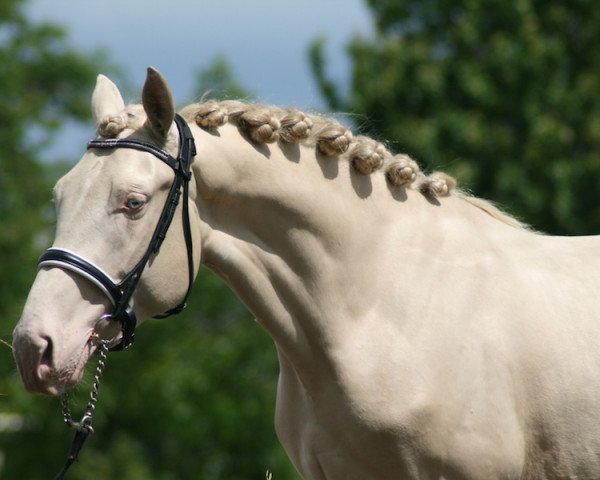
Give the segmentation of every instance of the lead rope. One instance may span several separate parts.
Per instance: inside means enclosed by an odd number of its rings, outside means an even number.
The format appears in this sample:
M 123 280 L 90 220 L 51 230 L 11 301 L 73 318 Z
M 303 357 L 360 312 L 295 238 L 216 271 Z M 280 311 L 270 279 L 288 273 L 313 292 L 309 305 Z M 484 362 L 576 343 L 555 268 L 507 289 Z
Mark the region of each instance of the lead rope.
M 103 372 L 106 365 L 107 354 L 109 350 L 108 346 L 109 342 L 105 340 L 101 340 L 98 354 L 99 358 L 95 373 L 94 380 L 90 394 L 90 398 L 85 411 L 80 421 L 74 421 L 69 406 L 69 400 L 68 393 L 64 392 L 60 397 L 64 421 L 70 427 L 76 430 L 66 461 L 61 470 L 55 478 L 55 480 L 64 480 L 67 471 L 76 460 L 83 445 L 89 434 L 94 433 L 92 426 L 93 416 L 98 398 L 98 393 Z

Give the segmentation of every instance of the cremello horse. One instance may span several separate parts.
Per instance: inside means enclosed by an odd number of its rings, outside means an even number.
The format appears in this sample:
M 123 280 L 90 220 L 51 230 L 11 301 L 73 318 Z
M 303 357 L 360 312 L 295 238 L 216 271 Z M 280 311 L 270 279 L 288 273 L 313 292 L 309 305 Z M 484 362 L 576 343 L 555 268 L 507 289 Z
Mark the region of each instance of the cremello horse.
M 550 237 L 533 232 L 485 202 L 456 191 L 452 178 L 439 174 L 424 176 L 409 157 L 390 154 L 379 142 L 353 135 L 335 122 L 294 111 L 238 102 L 210 102 L 188 106 L 180 112 L 191 128 L 197 147 L 189 196 L 195 272 L 201 262 L 219 274 L 239 296 L 274 340 L 280 364 L 275 430 L 301 477 L 314 480 L 483 479 L 600 479 L 600 283 L 600 239 Z M 146 249 L 173 178 L 173 170 L 146 151 L 91 149 L 54 189 L 58 220 L 54 246 L 76 252 L 117 280 L 131 270 Z M 94 338 L 118 335 L 116 323 L 102 317 L 111 307 L 106 295 L 91 282 L 67 269 L 41 267 L 14 334 L 14 352 L 25 385 L 30 391 L 55 394 L 75 384 L 95 347 Z M 91 100 L 99 138 L 128 138 L 150 143 L 176 155 L 178 141 L 173 100 L 167 84 L 157 71 L 149 69 L 141 106 L 125 106 L 117 87 L 101 75 Z M 177 214 L 160 252 L 150 260 L 131 302 L 139 321 L 179 304 L 187 289 L 187 262 L 180 218 Z

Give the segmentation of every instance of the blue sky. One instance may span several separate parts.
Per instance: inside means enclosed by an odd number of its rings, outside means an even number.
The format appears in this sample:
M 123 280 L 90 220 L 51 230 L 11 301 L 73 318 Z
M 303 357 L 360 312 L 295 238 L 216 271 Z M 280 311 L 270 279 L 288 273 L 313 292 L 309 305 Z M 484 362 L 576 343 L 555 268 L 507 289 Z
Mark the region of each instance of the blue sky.
M 287 0 L 222 0 L 207 2 L 200 0 L 171 0 L 167 1 L 135 0 L 29 0 L 26 11 L 32 21 L 49 21 L 66 27 L 70 44 L 85 52 L 102 48 L 106 50 L 110 59 L 124 69 L 127 78 L 141 89 L 147 65 L 152 65 L 160 69 L 171 85 L 176 102 L 181 106 L 192 101 L 195 73 L 221 55 L 227 59 L 237 80 L 255 95 L 262 102 L 311 110 L 320 109 L 324 106 L 310 72 L 307 57 L 308 44 L 317 36 L 326 37 L 329 74 L 343 85 L 348 83 L 349 63 L 344 48 L 354 34 L 371 35 L 372 29 L 370 13 L 362 0 L 302 0 L 295 2 Z M 75 141 L 84 142 L 91 133 L 90 127 L 84 132 L 71 128 L 65 133 L 70 139 L 58 138 L 56 147 L 60 153 Z

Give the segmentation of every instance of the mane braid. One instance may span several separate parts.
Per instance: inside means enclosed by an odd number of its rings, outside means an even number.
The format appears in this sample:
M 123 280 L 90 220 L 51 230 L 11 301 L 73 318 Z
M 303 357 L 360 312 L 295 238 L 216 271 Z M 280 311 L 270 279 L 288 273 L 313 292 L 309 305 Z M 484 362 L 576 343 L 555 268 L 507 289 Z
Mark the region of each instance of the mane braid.
M 392 154 L 383 144 L 365 136 L 354 136 L 351 131 L 335 120 L 317 115 L 305 113 L 293 108 L 285 109 L 268 105 L 247 103 L 235 100 L 219 101 L 210 100 L 189 105 L 181 110 L 180 114 L 186 121 L 195 123 L 204 130 L 215 130 L 228 123 L 236 125 L 247 137 L 250 141 L 260 144 L 279 142 L 290 143 L 300 143 L 314 148 L 322 155 L 347 159 L 359 174 L 369 175 L 382 169 L 388 181 L 392 186 L 414 189 L 429 197 L 444 197 L 453 195 L 464 199 L 502 222 L 520 228 L 528 228 L 512 217 L 502 212 L 487 201 L 470 196 L 456 189 L 456 180 L 445 173 L 437 172 L 427 175 L 422 172 L 415 160 L 405 154 Z M 143 111 L 141 105 L 130 105 L 121 114 L 108 116 L 100 121 L 97 127 L 98 136 L 106 138 L 115 138 L 126 129 L 136 130 L 143 127 Z
M 273 143 L 279 141 L 286 143 L 301 143 L 315 148 L 318 153 L 330 157 L 347 158 L 357 172 L 366 176 L 382 169 L 391 185 L 406 188 L 414 188 L 426 195 L 438 197 L 449 196 L 456 185 L 456 181 L 448 175 L 436 173 L 429 177 L 423 174 L 414 160 L 405 154 L 394 155 L 381 143 L 365 136 L 354 136 L 351 131 L 335 120 L 312 114 L 307 114 L 295 108 L 283 109 L 278 107 L 260 104 L 252 104 L 234 100 L 220 101 L 210 100 L 205 102 L 192 104 L 183 108 L 180 113 L 188 122 L 194 122 L 200 127 L 207 130 L 215 130 L 229 122 L 236 125 L 246 136 L 249 140 L 258 144 Z

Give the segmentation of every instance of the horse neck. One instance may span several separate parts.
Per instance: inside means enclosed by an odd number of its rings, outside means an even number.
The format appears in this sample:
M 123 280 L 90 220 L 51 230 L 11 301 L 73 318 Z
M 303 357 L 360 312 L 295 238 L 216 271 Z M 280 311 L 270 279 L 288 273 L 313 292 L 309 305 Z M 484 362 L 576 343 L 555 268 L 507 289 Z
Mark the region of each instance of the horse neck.
M 416 278 L 427 274 L 428 257 L 447 250 L 464 248 L 464 236 L 469 234 L 463 213 L 453 210 L 475 209 L 460 199 L 443 199 L 449 205 L 443 209 L 416 192 L 389 186 L 382 174 L 357 175 L 348 162 L 334 158 L 321 158 L 314 149 L 298 145 L 255 145 L 242 138 L 235 127 L 228 125 L 211 134 L 199 129 L 194 130 L 199 151 L 193 168 L 198 188 L 197 204 L 202 224 L 202 261 L 223 278 L 239 296 L 286 354 L 296 364 L 310 365 L 335 348 L 334 344 L 350 323 L 376 314 L 374 303 L 384 302 L 401 317 L 405 299 L 402 294 Z M 481 214 L 478 218 L 489 223 L 488 215 Z M 453 222 L 461 227 L 453 229 Z
M 349 165 L 330 158 L 315 158 L 314 149 L 294 144 L 255 145 L 245 140 L 233 126 L 226 126 L 219 129 L 218 135 L 211 135 L 201 130 L 195 131 L 200 152 L 194 165 L 198 191 L 198 203 L 201 218 L 209 228 L 209 236 L 219 232 L 246 248 L 276 255 L 283 260 L 299 274 L 309 276 L 319 270 L 324 256 L 331 252 L 339 252 L 345 238 L 355 236 L 357 212 L 347 203 L 346 196 L 360 203 L 349 177 Z M 212 254 L 219 256 L 220 242 L 214 252 L 210 243 L 204 242 L 204 256 L 206 264 L 212 264 Z

